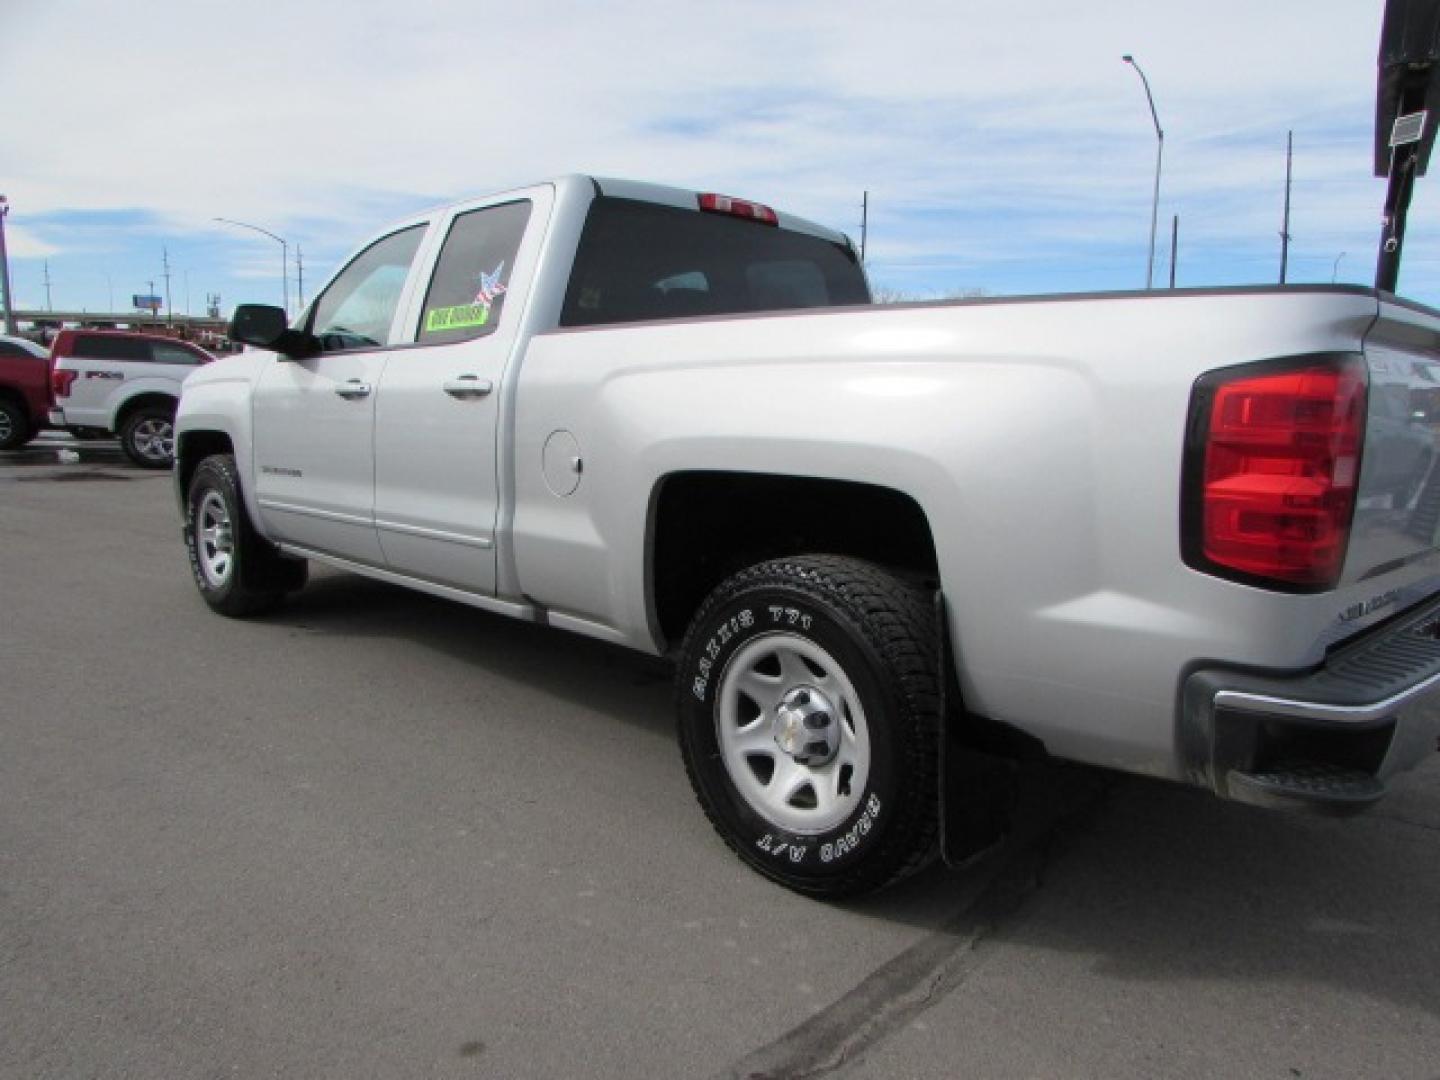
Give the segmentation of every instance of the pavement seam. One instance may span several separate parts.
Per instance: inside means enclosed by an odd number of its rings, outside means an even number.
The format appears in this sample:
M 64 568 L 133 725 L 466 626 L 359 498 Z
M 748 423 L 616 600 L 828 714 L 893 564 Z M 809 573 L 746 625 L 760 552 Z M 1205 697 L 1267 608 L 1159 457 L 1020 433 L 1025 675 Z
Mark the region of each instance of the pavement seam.
M 907 1027 L 916 1018 L 960 987 L 981 963 L 983 948 L 1043 885 L 1043 871 L 1080 827 L 1089 822 L 1103 802 L 1103 791 L 1087 798 L 1084 804 L 1013 845 L 1008 854 L 1001 854 L 993 873 L 974 900 L 941 927 L 886 962 L 832 1004 L 768 1044 L 750 1052 L 714 1076 L 714 1080 L 813 1080 L 857 1062 L 862 1056 Z
M 1368 815 L 1371 819 L 1391 821 L 1418 829 L 1433 832 L 1440 832 L 1440 824 L 1435 824 L 1387 813 L 1372 813 Z

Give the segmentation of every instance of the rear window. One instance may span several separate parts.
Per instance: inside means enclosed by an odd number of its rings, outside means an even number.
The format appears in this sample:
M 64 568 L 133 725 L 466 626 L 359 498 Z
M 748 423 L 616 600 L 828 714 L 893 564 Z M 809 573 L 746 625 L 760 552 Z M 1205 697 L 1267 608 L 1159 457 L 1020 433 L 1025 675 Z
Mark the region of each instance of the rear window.
M 570 327 L 693 316 L 715 315 L 867 303 L 870 297 L 854 253 L 847 245 L 734 217 L 603 196 L 591 204 L 561 315 L 560 325 Z
M 147 362 L 151 360 L 150 343 L 145 339 L 81 334 L 76 336 L 70 355 L 81 358 L 117 361 L 136 361 Z
M 207 357 L 182 345 L 157 342 L 152 344 L 154 359 L 157 363 L 194 366 L 203 363 Z
M 508 290 L 509 277 L 532 209 L 529 201 L 520 201 L 467 212 L 456 218 L 443 245 L 423 309 L 417 340 L 427 344 L 459 342 L 495 332 Z

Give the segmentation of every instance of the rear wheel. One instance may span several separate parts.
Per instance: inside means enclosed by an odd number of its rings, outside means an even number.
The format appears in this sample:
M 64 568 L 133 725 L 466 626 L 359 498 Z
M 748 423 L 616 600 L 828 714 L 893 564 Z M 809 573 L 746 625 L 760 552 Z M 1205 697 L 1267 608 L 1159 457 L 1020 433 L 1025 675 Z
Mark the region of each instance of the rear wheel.
M 217 612 L 230 616 L 251 615 L 273 608 L 286 593 L 304 587 L 307 575 L 307 563 L 285 557 L 255 531 L 246 513 L 234 460 L 232 455 L 215 455 L 204 459 L 197 468 L 188 489 L 184 535 L 194 579 L 206 603 Z
M 172 467 L 174 459 L 174 407 L 147 405 L 137 409 L 123 421 L 119 435 L 122 447 L 129 458 L 142 468 L 165 469 Z
M 729 578 L 707 599 L 686 637 L 678 687 L 679 738 L 691 782 L 712 824 L 739 856 L 763 874 L 799 892 L 831 899 L 866 892 L 893 882 L 925 864 L 936 852 L 938 832 L 939 657 L 926 594 L 878 566 L 839 556 L 808 556 L 765 562 Z
M 30 439 L 32 435 L 28 417 L 22 407 L 9 398 L 0 398 L 0 451 L 6 451 L 18 448 Z

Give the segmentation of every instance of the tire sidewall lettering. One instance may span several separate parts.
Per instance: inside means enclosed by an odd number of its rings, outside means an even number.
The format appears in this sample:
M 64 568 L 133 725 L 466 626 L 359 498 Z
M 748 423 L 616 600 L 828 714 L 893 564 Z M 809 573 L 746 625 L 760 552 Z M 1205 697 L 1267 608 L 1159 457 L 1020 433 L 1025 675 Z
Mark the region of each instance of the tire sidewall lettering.
M 754 859 L 783 867 L 786 873 L 822 876 L 840 872 L 883 836 L 889 821 L 890 794 L 895 768 L 887 740 L 876 726 L 886 722 L 887 703 L 858 644 L 848 636 L 832 614 L 808 598 L 773 587 L 759 587 L 752 595 L 739 597 L 715 609 L 697 630 L 696 647 L 686 651 L 689 664 L 680 681 L 682 706 L 699 739 L 700 757 L 706 764 L 697 777 L 710 793 L 712 804 Z M 779 827 L 751 807 L 733 785 L 724 764 L 716 733 L 717 696 L 727 665 L 741 646 L 763 635 L 778 632 L 797 634 L 825 648 L 844 668 L 864 703 L 870 731 L 871 761 L 865 793 L 850 816 L 833 829 L 817 834 L 801 834 Z

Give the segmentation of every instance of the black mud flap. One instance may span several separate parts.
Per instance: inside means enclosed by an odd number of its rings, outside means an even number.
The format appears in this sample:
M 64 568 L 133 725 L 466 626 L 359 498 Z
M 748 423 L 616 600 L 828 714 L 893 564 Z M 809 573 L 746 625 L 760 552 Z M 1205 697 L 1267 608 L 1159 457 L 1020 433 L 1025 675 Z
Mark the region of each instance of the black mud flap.
M 961 702 L 948 632 L 943 592 L 936 590 L 934 601 L 936 635 L 942 668 L 941 693 L 939 815 L 942 859 L 951 867 L 963 866 L 1003 842 L 1009 833 L 1018 796 L 1017 767 L 1015 761 L 985 751 L 970 734 L 967 715 Z

